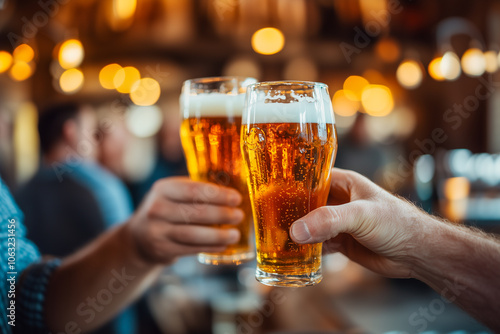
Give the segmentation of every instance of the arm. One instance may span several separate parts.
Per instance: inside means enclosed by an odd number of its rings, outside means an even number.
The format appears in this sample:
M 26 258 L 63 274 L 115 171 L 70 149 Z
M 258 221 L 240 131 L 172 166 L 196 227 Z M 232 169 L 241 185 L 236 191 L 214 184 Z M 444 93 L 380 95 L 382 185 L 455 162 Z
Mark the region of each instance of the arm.
M 139 209 L 128 222 L 110 231 L 73 255 L 66 258 L 50 279 L 46 299 L 46 317 L 49 328 L 55 331 L 76 332 L 80 329 L 86 331 L 93 329 L 104 323 L 143 292 L 157 276 L 164 264 L 170 264 L 179 256 L 196 254 L 201 251 L 215 252 L 224 250 L 226 246 L 239 240 L 239 231 L 235 229 L 217 229 L 203 224 L 226 223 L 235 224 L 240 222 L 244 214 L 235 207 L 241 200 L 240 195 L 234 190 L 220 187 L 210 184 L 194 182 L 184 178 L 171 178 L 157 182 Z
M 359 174 L 334 168 L 329 201 L 329 205 L 315 210 L 292 225 L 290 232 L 293 240 L 299 243 L 309 243 L 324 242 L 323 247 L 326 253 L 339 251 L 360 264 L 380 274 L 391 277 L 416 278 L 426 283 L 438 292 L 493 329 L 500 330 L 500 319 L 497 314 L 500 306 L 500 285 L 497 280 L 500 275 L 500 241 L 479 231 L 445 222 L 427 214 L 411 204 L 390 194 Z

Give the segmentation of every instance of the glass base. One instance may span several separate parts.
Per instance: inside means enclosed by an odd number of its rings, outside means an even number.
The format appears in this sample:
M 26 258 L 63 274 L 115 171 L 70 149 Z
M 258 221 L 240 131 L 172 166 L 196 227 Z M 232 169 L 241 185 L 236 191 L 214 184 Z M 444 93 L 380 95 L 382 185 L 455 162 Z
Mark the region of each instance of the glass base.
M 214 265 L 223 265 L 227 264 L 238 265 L 253 259 L 255 258 L 255 253 L 256 252 L 252 251 L 241 253 L 236 253 L 228 255 L 217 254 L 207 253 L 198 253 L 198 261 L 203 264 Z
M 265 285 L 271 286 L 284 287 L 300 287 L 311 286 L 321 282 L 322 276 L 321 269 L 315 272 L 310 274 L 298 275 L 288 275 L 272 273 L 265 272 L 257 268 L 256 271 L 256 280 Z

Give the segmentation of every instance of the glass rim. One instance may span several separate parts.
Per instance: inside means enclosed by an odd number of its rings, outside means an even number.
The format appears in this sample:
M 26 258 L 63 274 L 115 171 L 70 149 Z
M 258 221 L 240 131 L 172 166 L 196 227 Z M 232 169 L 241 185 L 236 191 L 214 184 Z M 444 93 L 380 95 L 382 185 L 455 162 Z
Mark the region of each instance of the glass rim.
M 184 81 L 183 85 L 194 83 L 202 83 L 200 84 L 207 83 L 224 82 L 233 80 L 244 81 L 248 79 L 254 79 L 257 84 L 258 80 L 257 79 L 253 77 L 237 76 L 213 76 L 211 77 L 202 77 L 189 79 Z M 247 87 L 254 84 L 255 83 L 248 85 Z
M 317 87 L 324 88 L 328 88 L 328 85 L 324 83 L 320 82 L 308 81 L 286 80 L 282 80 L 278 81 L 268 81 L 258 82 L 251 84 L 247 86 L 247 89 L 251 89 L 264 87 L 279 86 L 279 85 L 284 86 L 288 86 L 301 85 L 310 88 Z

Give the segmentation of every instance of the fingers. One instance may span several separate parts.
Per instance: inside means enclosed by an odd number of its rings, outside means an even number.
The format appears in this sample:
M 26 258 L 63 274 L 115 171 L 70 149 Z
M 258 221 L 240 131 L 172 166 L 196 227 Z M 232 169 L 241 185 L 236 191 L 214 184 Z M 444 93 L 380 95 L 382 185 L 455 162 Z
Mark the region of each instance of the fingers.
M 184 177 L 173 177 L 157 181 L 154 186 L 154 191 L 172 201 L 179 202 L 184 202 L 193 204 L 202 203 L 208 203 L 216 205 L 221 205 L 234 207 L 240 204 L 242 199 L 241 195 L 236 190 L 210 183 L 192 181 Z
M 182 244 L 194 246 L 223 246 L 233 244 L 239 241 L 240 237 L 240 233 L 236 228 L 227 229 L 215 228 L 191 225 L 187 226 L 177 225 L 170 229 L 168 237 L 175 242 Z
M 362 200 L 338 206 L 327 206 L 319 208 L 311 212 L 291 225 L 290 232 L 291 238 L 298 243 L 320 243 L 335 237 L 340 233 L 350 233 L 355 234 L 359 229 L 364 218 L 365 214 L 362 208 Z
M 176 224 L 196 223 L 201 224 L 238 224 L 243 220 L 244 214 L 242 210 L 238 208 L 205 204 L 174 203 L 166 199 L 162 198 L 157 200 L 149 209 L 148 216 L 153 219 L 158 218 Z
M 368 198 L 382 190 L 378 186 L 362 175 L 352 171 L 337 168 L 333 168 L 332 172 L 329 204 L 334 205 L 343 204 L 355 200 Z

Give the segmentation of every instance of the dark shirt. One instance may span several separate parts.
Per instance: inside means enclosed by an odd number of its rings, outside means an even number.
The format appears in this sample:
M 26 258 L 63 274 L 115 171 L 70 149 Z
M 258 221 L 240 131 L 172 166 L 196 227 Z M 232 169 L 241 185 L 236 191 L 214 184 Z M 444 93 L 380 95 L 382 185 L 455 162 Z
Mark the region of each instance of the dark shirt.
M 35 243 L 42 254 L 49 254 L 57 256 L 65 256 L 72 253 L 83 246 L 91 240 L 95 238 L 105 230 L 104 222 L 97 201 L 91 192 L 79 182 L 70 177 L 59 179 L 51 168 L 41 168 L 33 178 L 25 185 L 19 191 L 16 195 L 17 202 L 25 216 L 25 222 L 28 232 L 27 237 Z

